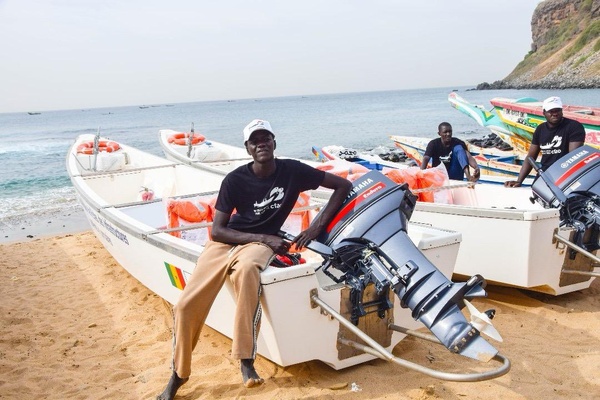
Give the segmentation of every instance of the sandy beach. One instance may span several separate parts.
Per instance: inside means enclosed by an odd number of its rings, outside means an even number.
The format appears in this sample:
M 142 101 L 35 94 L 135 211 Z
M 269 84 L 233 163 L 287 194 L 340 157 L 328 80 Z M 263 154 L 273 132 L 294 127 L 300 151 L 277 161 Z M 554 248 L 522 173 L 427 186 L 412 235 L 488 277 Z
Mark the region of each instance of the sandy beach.
M 171 306 L 140 284 L 119 266 L 90 231 L 82 233 L 37 237 L 0 245 L 0 277 L 4 283 L 0 298 L 2 336 L 0 340 L 0 399 L 150 399 L 160 392 L 170 375 L 171 339 Z M 442 382 L 378 359 L 337 372 L 318 360 L 284 368 L 262 358 L 257 359 L 257 369 L 266 382 L 259 388 L 247 389 L 242 386 L 238 363 L 230 357 L 230 339 L 207 327 L 196 350 L 191 380 L 180 390 L 179 399 L 222 399 L 245 398 L 294 399 L 361 398 L 384 399 L 591 399 L 600 397 L 600 281 L 595 281 L 590 289 L 556 297 L 509 288 L 488 286 L 489 298 L 473 302 L 481 309 L 496 308 L 495 326 L 505 339 L 496 347 L 511 360 L 512 368 L 507 375 L 493 380 L 475 383 Z M 456 372 L 473 364 L 437 345 L 410 338 L 402 341 L 394 350 L 395 355 L 445 371 Z M 478 363 L 472 370 L 485 370 Z

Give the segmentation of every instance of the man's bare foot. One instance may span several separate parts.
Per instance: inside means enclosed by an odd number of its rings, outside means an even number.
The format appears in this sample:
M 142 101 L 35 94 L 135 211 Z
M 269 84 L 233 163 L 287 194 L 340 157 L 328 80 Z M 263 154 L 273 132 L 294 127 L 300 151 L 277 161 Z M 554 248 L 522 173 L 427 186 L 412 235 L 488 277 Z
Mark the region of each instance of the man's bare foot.
M 171 378 L 163 392 L 158 396 L 157 395 L 157 400 L 173 400 L 179 388 L 190 379 L 188 378 L 180 378 L 174 370 Z
M 260 378 L 256 371 L 254 367 L 254 359 L 241 359 L 241 369 L 243 380 L 245 387 L 250 388 L 260 385 L 264 383 L 264 379 Z

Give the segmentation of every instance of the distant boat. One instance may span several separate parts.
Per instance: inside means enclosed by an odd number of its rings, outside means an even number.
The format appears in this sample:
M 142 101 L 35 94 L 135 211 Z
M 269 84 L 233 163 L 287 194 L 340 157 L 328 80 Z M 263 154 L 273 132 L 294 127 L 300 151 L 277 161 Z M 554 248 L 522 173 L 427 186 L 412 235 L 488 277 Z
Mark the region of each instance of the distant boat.
M 383 155 L 370 154 L 366 152 L 359 152 L 355 150 L 333 145 L 321 147 L 312 146 L 312 152 L 320 162 L 343 160 L 358 164 L 370 170 L 384 171 L 388 168 L 397 169 L 404 169 L 421 164 L 423 154 L 429 139 L 423 138 L 399 136 L 390 136 L 398 149 L 403 151 L 402 157 L 393 162 L 391 154 L 386 155 L 387 158 L 382 158 Z M 485 183 L 502 184 L 513 175 L 505 169 L 521 168 L 512 164 L 514 156 L 502 156 L 490 154 L 482 155 L 476 150 L 487 150 L 480 148 L 475 149 L 468 143 L 469 149 L 480 166 L 482 173 L 479 181 Z M 532 179 L 527 178 L 523 185 L 530 186 Z
M 28 112 L 29 115 L 39 115 L 42 113 L 38 112 Z
M 140 109 L 144 109 L 149 108 L 149 106 L 139 106 Z

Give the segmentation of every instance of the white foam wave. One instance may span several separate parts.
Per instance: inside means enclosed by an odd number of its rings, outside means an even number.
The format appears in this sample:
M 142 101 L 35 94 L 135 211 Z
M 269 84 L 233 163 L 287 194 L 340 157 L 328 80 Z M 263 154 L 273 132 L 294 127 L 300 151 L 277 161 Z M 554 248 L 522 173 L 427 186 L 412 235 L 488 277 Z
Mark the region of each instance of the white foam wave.
M 61 214 L 65 215 L 72 212 L 78 211 L 80 207 L 76 199 L 75 188 L 69 187 L 54 188 L 40 191 L 36 193 L 28 194 L 18 198 L 0 198 L 0 219 L 18 221 L 30 219 L 37 219 L 41 217 Z

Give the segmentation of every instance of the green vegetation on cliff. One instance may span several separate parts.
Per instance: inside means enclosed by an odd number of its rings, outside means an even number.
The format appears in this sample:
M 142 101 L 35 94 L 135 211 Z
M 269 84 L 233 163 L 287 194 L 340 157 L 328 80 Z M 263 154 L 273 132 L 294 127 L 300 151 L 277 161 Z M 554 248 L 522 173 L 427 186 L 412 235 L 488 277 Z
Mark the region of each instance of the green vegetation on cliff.
M 497 88 L 596 88 L 600 87 L 600 6 L 597 1 L 591 0 L 568 1 L 562 0 L 546 0 L 538 5 L 532 19 L 532 31 L 536 32 L 531 50 L 507 77 L 490 85 L 486 83 L 478 85 L 478 89 Z

